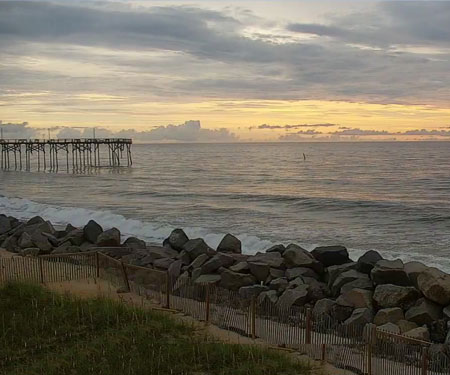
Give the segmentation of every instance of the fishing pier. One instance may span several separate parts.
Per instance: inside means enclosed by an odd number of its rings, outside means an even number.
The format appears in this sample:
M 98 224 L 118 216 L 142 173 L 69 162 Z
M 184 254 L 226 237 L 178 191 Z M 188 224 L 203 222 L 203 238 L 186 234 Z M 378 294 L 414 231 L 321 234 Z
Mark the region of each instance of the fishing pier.
M 60 165 L 69 171 L 71 166 L 73 170 L 100 167 L 115 167 L 126 166 L 130 167 L 132 164 L 132 156 L 131 151 L 132 139 L 116 138 L 82 138 L 78 139 L 0 139 L 0 169 L 30 170 L 34 166 L 39 170 L 41 169 L 53 171 L 57 171 L 60 167 Z

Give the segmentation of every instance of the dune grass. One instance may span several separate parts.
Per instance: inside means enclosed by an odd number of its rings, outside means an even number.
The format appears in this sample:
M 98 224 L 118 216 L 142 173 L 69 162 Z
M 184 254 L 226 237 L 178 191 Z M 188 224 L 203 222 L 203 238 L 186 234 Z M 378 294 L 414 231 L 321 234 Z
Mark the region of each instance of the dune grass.
M 249 375 L 291 375 L 312 374 L 311 368 L 282 354 L 255 346 L 234 345 L 215 342 L 192 326 L 176 321 L 169 315 L 128 306 L 119 302 L 106 299 L 82 300 L 69 295 L 56 294 L 38 285 L 19 283 L 10 283 L 0 287 L 0 375 L 99 375 L 190 374 L 195 375 L 218 374 Z

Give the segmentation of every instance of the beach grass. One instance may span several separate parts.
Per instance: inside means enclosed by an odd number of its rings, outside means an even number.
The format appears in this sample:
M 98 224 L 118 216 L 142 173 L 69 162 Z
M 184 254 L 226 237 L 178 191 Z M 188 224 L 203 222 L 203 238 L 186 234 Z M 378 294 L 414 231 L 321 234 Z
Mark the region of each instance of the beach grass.
M 58 294 L 38 285 L 19 283 L 7 283 L 0 288 L 0 374 L 5 375 L 82 375 L 99 374 L 111 375 L 186 374 L 199 375 L 215 374 L 252 375 L 297 375 L 314 373 L 310 365 L 262 347 L 251 345 L 228 344 L 216 341 L 194 326 L 176 320 L 168 314 L 142 309 L 104 298 L 82 299 L 69 295 Z

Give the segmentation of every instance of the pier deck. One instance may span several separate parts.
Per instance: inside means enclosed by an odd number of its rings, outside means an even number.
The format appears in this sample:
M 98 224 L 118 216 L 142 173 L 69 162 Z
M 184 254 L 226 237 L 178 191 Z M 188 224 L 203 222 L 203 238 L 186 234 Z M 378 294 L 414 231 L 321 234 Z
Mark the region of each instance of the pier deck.
M 0 169 L 23 169 L 30 170 L 33 164 L 39 169 L 59 170 L 59 160 L 58 156 L 59 152 L 63 153 L 65 168 L 69 171 L 71 165 L 74 170 L 92 167 L 118 167 L 122 165 L 132 166 L 132 158 L 131 151 L 132 139 L 120 138 L 82 138 L 78 139 L 0 139 Z M 23 161 L 22 153 L 24 153 L 25 160 Z M 121 160 L 126 158 L 125 163 Z

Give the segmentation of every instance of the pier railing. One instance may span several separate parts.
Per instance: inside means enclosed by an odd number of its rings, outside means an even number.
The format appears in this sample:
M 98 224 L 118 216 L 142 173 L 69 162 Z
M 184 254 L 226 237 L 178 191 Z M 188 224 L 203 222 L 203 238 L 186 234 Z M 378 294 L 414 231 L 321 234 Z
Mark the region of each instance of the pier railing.
M 381 330 L 372 324 L 360 325 L 346 325 L 327 316 L 314 317 L 310 309 L 299 306 L 281 307 L 267 299 L 263 300 L 244 298 L 237 292 L 224 289 L 212 284 L 196 284 L 187 279 L 170 277 L 169 272 L 127 264 L 101 252 L 100 248 L 90 252 L 67 254 L 55 254 L 37 257 L 26 257 L 0 258 L 0 282 L 16 280 L 24 280 L 42 283 L 60 282 L 92 278 L 100 278 L 108 281 L 122 292 L 131 292 L 169 309 L 180 311 L 208 324 L 213 324 L 221 328 L 255 339 L 263 340 L 271 346 L 282 350 L 299 352 L 319 361 L 330 363 L 337 367 L 346 369 L 358 374 L 377 375 L 427 375 L 450 374 L 450 357 L 444 346 Z

